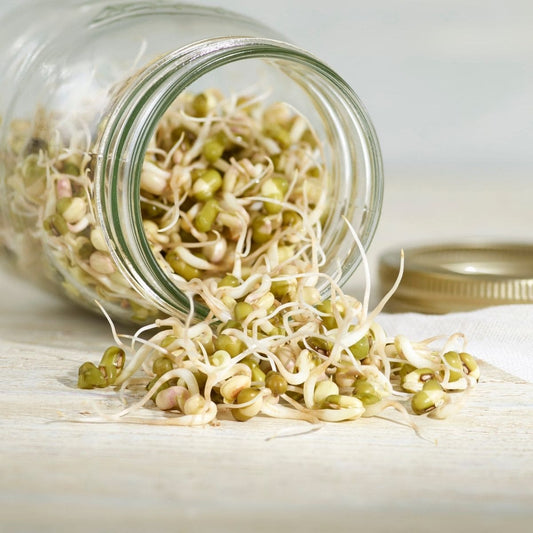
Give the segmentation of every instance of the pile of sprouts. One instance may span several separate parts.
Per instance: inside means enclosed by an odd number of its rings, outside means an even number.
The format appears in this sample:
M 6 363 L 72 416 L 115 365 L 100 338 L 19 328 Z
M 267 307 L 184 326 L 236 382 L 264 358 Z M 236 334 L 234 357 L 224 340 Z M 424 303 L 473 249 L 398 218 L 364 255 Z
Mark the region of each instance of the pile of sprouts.
M 344 293 L 338 283 L 340 277 L 322 272 L 327 259 L 320 246 L 331 187 L 322 146 L 308 119 L 284 102 L 267 104 L 263 96 L 245 95 L 225 97 L 214 88 L 197 94 L 183 93 L 165 113 L 146 152 L 141 176 L 140 205 L 146 238 L 160 267 L 189 302 L 190 313 L 161 318 L 118 272 L 95 216 L 94 195 L 95 136 L 86 120 L 62 119 L 41 112 L 33 123 L 21 121 L 11 125 L 10 150 L 2 155 L 8 169 L 7 204 L 19 230 L 10 239 L 2 238 L 4 246 L 26 260 L 33 254 L 49 258 L 42 266 L 77 301 L 97 300 L 104 314 L 111 303 L 143 326 L 133 335 L 118 335 L 109 315 L 115 343 L 105 351 L 98 365 L 88 361 L 79 368 L 78 387 L 85 389 L 114 387 L 126 405 L 121 412 L 107 417 L 132 422 L 175 425 L 206 425 L 228 417 L 243 422 L 259 415 L 319 423 L 375 416 L 390 406 L 402 413 L 445 417 L 454 409 L 460 395 L 479 380 L 478 363 L 464 350 L 465 340 L 460 334 L 414 342 L 403 336 L 389 337 L 375 320 L 402 278 L 373 310 L 369 307 L 370 281 L 363 247 L 348 220 L 336 221 L 347 225 L 362 256 L 367 282 L 362 302 Z M 205 316 L 199 321 L 199 308 Z

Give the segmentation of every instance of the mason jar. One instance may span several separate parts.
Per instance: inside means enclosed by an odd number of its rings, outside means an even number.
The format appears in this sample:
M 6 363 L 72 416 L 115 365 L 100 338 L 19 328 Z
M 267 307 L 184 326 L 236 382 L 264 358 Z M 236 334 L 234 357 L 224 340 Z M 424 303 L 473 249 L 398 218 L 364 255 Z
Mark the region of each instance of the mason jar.
M 185 316 L 194 303 L 157 259 L 147 235 L 140 192 L 147 152 L 159 122 L 182 94 L 206 94 L 214 88 L 224 94 L 238 94 L 250 88 L 268 104 L 282 102 L 305 117 L 320 139 L 327 176 L 327 203 L 320 238 L 324 259 L 321 269 L 342 285 L 352 274 L 362 258 L 344 219 L 351 223 L 365 249 L 369 246 L 378 222 L 382 198 L 383 182 L 380 148 L 370 118 L 353 90 L 338 74 L 314 56 L 258 22 L 226 10 L 181 4 L 165 0 L 132 2 L 116 0 L 79 1 L 45 0 L 26 8 L 23 4 L 4 15 L 1 43 L 0 94 L 0 250 L 6 264 L 29 280 L 54 288 L 80 304 L 95 309 L 97 301 L 111 316 L 123 321 L 146 322 L 158 313 Z M 207 314 L 200 302 L 195 309 L 197 318 Z

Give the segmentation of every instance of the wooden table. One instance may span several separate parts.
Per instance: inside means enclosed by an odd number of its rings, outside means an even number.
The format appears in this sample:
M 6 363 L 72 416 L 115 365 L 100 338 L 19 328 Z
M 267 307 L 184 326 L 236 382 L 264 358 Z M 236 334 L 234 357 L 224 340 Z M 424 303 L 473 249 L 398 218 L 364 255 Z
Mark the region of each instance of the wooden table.
M 527 532 L 533 528 L 533 386 L 483 363 L 481 380 L 457 415 L 445 422 L 425 418 L 417 421 L 428 441 L 418 436 L 392 413 L 384 412 L 385 417 L 323 426 L 320 430 L 296 436 L 271 439 L 288 428 L 309 429 L 307 424 L 258 418 L 244 424 L 224 420 L 219 427 L 179 428 L 111 423 L 77 422 L 98 406 L 107 409 L 112 396 L 105 391 L 82 391 L 75 389 L 77 368 L 86 359 L 94 360 L 112 340 L 106 322 L 6 275 L 0 275 L 0 532 L 60 531 L 308 531 L 382 531 Z M 388 229 L 394 227 L 393 215 L 399 212 L 403 188 L 398 184 L 392 192 L 398 200 L 384 213 L 384 232 L 376 240 L 378 251 L 402 238 Z

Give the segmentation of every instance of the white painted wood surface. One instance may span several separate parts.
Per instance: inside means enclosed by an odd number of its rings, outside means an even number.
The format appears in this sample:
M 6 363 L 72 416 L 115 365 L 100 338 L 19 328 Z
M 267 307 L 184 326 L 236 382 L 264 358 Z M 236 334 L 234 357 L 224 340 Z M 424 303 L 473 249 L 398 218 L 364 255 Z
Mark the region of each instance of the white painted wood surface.
M 374 419 L 325 426 L 318 431 L 295 437 L 268 439 L 288 428 L 308 428 L 305 424 L 259 418 L 244 424 L 224 420 L 220 426 L 191 429 L 110 423 L 102 424 L 73 422 L 98 407 L 110 409 L 112 397 L 104 391 L 80 391 L 75 388 L 77 366 L 86 359 L 95 360 L 112 340 L 106 322 L 2 274 L 0 283 L 0 532 L 62 531 L 336 531 L 529 532 L 533 526 L 533 385 L 483 364 L 481 381 L 458 414 L 446 421 L 419 419 L 421 430 L 432 442 L 419 438 L 411 429 L 390 420 Z M 406 235 L 415 240 L 423 239 L 430 228 L 439 239 L 468 234 L 522 236 L 522 227 L 531 215 L 523 194 L 514 198 L 514 208 L 494 222 L 491 208 L 500 202 L 500 181 L 485 181 L 481 193 L 488 210 L 473 211 L 460 222 L 451 219 L 445 236 L 447 214 L 434 209 L 431 228 L 415 222 L 430 211 L 429 202 L 446 195 L 451 180 L 439 191 L 411 180 L 394 180 L 388 194 L 382 222 L 371 256 L 373 263 L 383 248 L 405 243 Z M 460 212 L 477 195 L 475 181 L 464 183 L 456 206 Z M 413 219 L 400 216 L 409 200 Z

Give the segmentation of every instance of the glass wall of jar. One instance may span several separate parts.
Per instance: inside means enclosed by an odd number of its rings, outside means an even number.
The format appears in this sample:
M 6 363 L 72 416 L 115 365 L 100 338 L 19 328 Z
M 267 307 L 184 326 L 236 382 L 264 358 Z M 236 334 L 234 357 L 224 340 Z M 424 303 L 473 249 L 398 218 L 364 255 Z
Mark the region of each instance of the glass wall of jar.
M 114 318 L 144 323 L 159 312 L 184 314 L 191 304 L 187 286 L 196 279 L 221 281 L 228 273 L 244 284 L 256 262 L 283 261 L 282 255 L 308 253 L 278 239 L 298 217 L 284 214 L 283 201 L 296 192 L 315 213 L 313 235 L 320 240 L 322 255 L 309 259 L 344 284 L 361 260 L 358 249 L 343 217 L 350 221 L 368 248 L 379 218 L 383 183 L 379 146 L 370 119 L 354 92 L 337 74 L 313 56 L 286 41 L 274 30 L 231 12 L 168 2 L 72 1 L 46 0 L 33 6 L 30 13 L 22 7 L 6 15 L 2 37 L 0 163 L 0 250 L 17 272 L 36 282 L 50 283 L 78 303 L 94 308 L 97 300 Z M 206 307 L 196 302 L 196 315 L 205 315 Z

